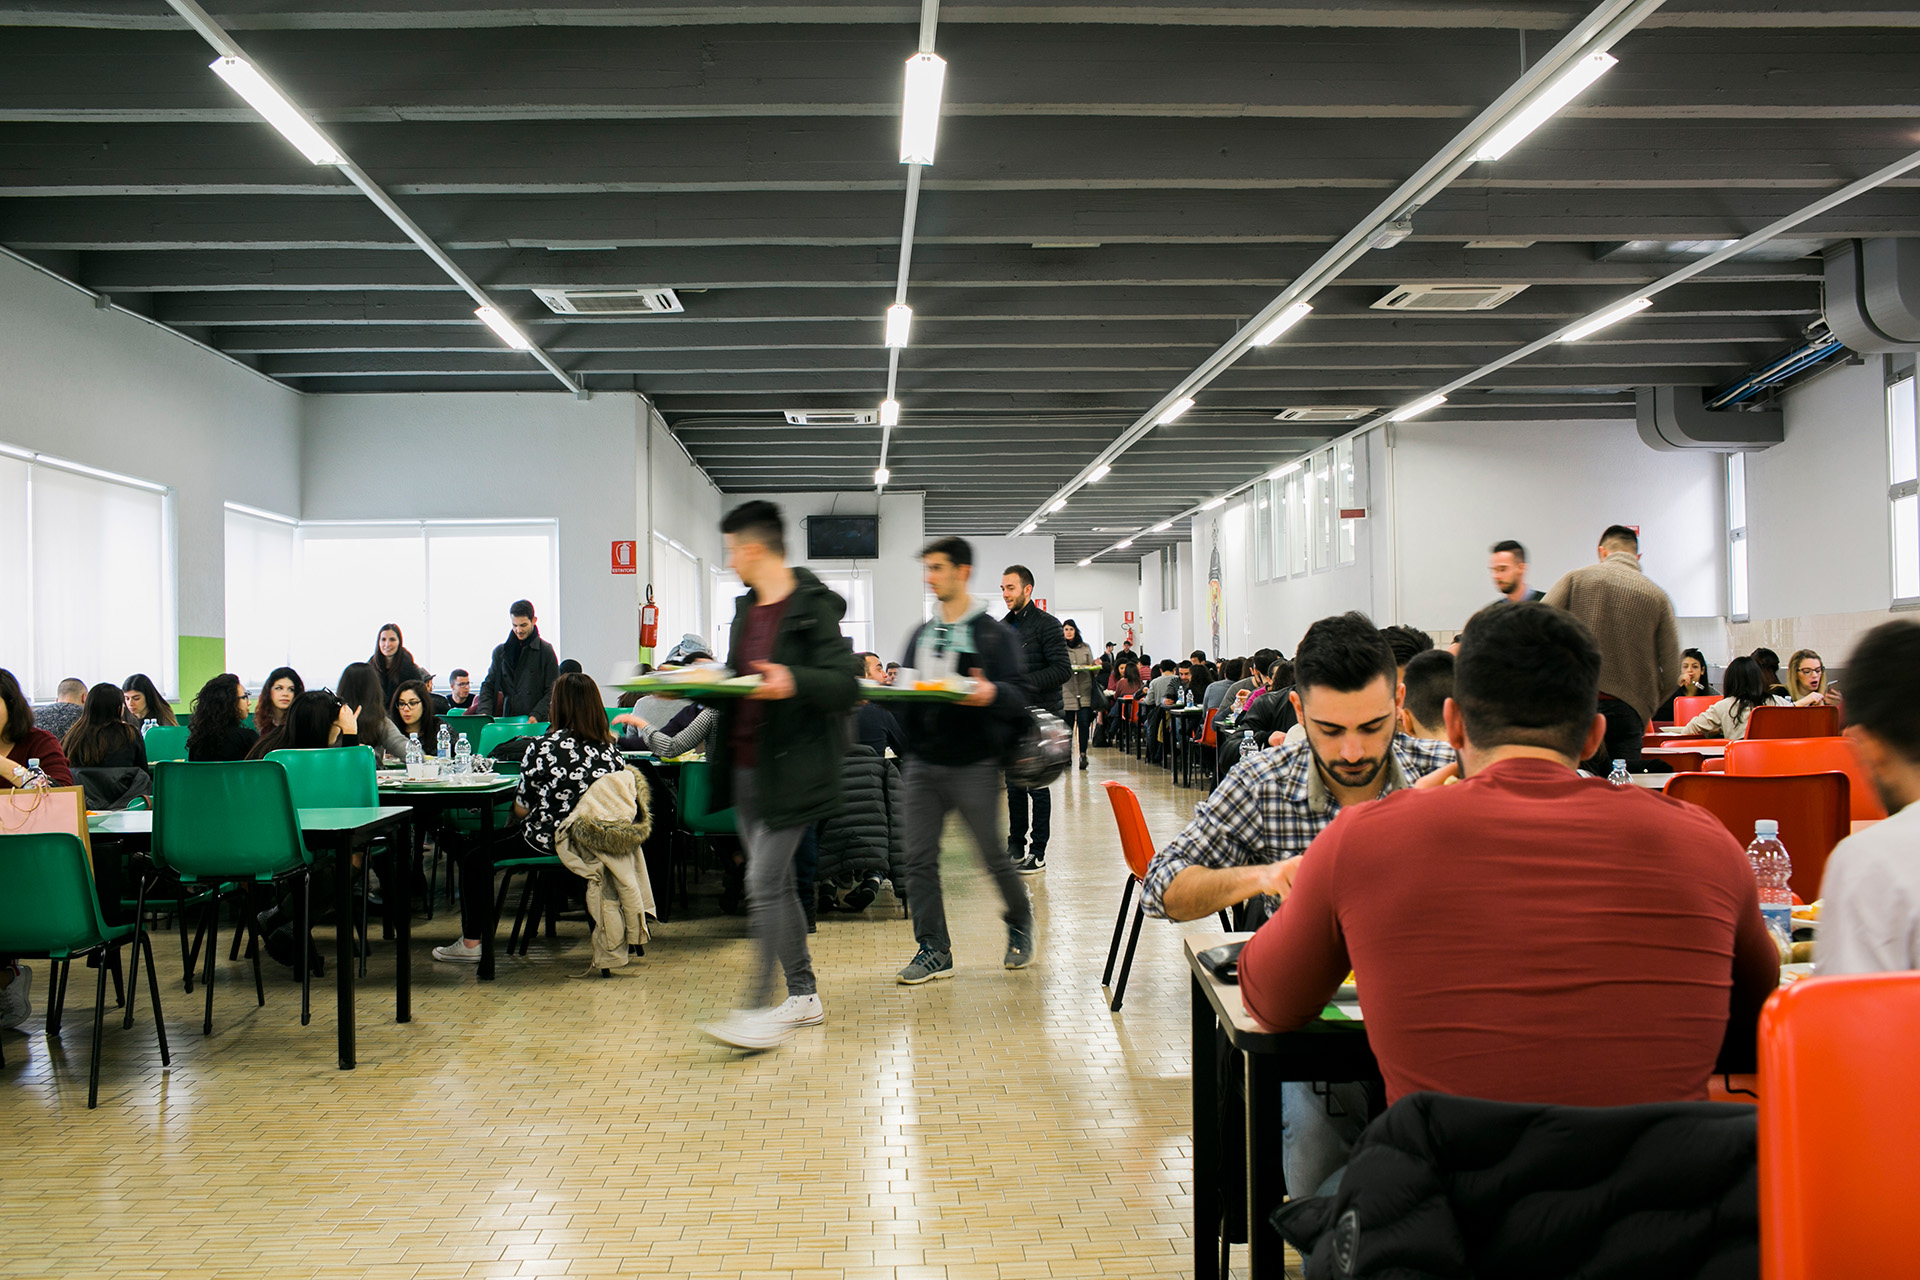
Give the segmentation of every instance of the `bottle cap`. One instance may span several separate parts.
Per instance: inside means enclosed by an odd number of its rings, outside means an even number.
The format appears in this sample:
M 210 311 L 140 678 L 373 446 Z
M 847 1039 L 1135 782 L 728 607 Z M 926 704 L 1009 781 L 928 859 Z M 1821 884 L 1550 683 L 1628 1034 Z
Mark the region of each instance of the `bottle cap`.
M 1776 837 L 1778 833 L 1778 821 L 1771 819 L 1757 819 L 1755 823 L 1755 830 L 1756 838 L 1763 837 Z
M 1613 768 L 1617 770 L 1626 768 L 1626 761 L 1623 759 L 1615 759 L 1611 762 Z
M 27 768 L 31 771 L 39 771 L 41 762 L 39 758 L 30 758 L 27 762 Z

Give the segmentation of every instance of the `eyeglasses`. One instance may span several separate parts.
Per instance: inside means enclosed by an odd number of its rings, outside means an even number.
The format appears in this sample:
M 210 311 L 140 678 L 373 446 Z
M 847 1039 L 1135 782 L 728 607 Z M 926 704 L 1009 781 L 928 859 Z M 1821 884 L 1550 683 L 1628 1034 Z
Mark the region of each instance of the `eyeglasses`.
M 1809 666 L 1803 666 L 1798 669 L 1800 676 L 1815 676 L 1824 674 L 1824 668 L 1819 666 L 1807 667 Z
M 402 708 L 410 708 L 417 709 L 421 707 L 422 703 L 416 698 L 414 699 L 403 699 L 399 700 L 397 705 Z

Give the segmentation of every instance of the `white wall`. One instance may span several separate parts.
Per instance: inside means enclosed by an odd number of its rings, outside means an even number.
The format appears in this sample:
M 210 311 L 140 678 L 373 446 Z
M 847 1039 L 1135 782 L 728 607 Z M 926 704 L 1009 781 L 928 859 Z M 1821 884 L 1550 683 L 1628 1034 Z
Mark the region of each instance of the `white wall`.
M 970 587 L 974 595 L 987 597 L 991 614 L 996 617 L 1004 616 L 1005 610 L 1000 598 L 1000 582 L 1003 569 L 1016 564 L 1026 565 L 1035 578 L 1035 597 L 1046 601 L 1048 610 L 1057 614 L 1056 568 L 1054 561 L 1054 539 L 1052 535 L 1031 535 L 1022 537 L 966 536 L 973 552 L 974 564 Z
M 1098 561 L 1084 568 L 1071 564 L 1055 565 L 1054 570 L 1056 598 L 1050 601 L 1049 608 L 1063 620 L 1076 619 L 1091 637 L 1094 615 L 1097 610 L 1104 639 L 1121 645 L 1127 612 L 1135 613 L 1137 631 L 1141 608 L 1141 564 L 1137 561 Z M 1099 656 L 1102 646 L 1094 644 L 1095 656 Z
M 585 402 L 563 393 L 501 393 L 497 392 L 308 396 L 301 452 L 302 517 L 310 520 L 395 518 L 483 520 L 510 516 L 552 518 L 559 522 L 560 601 L 535 601 L 544 634 L 564 657 L 577 658 L 590 674 L 603 675 L 634 656 L 636 623 L 634 605 L 639 576 L 612 574 L 610 543 L 647 536 L 636 509 L 635 473 L 643 463 L 647 405 L 633 394 L 600 394 Z M 507 606 L 524 593 L 513 582 L 498 583 L 502 638 L 508 631 Z M 484 667 L 488 655 L 478 654 L 463 666 Z
M 91 297 L 9 256 L 0 259 L 0 441 L 171 486 L 175 495 L 178 631 L 187 636 L 221 636 L 224 616 L 224 502 L 234 501 L 296 515 L 299 502 L 299 425 L 301 396 L 178 336 L 123 312 L 96 310 Z M 120 680 L 127 672 L 92 672 L 84 678 Z
M 1141 617 L 1145 620 L 1136 648 L 1145 650 L 1156 662 L 1163 658 L 1184 656 L 1195 647 L 1194 639 L 1198 626 L 1204 626 L 1204 614 L 1199 625 L 1195 623 L 1196 607 L 1195 542 L 1182 542 L 1143 557 L 1140 563 Z M 1162 610 L 1161 564 L 1170 557 L 1175 566 L 1176 582 L 1172 610 Z M 1201 534 L 1197 519 L 1194 525 L 1196 539 Z
M 875 651 L 886 661 L 898 661 L 908 635 L 923 619 L 924 582 L 918 555 L 925 542 L 923 493 L 892 491 L 882 494 L 864 491 L 728 495 L 724 505 L 729 508 L 749 498 L 762 498 L 779 504 L 786 518 L 790 561 L 821 573 L 856 568 L 873 576 Z M 804 521 L 816 515 L 864 515 L 879 514 L 879 556 L 873 560 L 813 560 L 805 557 L 807 537 Z

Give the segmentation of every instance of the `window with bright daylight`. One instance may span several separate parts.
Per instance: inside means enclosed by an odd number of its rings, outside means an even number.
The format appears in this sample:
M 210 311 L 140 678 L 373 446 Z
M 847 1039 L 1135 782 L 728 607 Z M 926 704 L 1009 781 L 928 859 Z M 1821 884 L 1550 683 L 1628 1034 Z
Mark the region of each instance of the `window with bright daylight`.
M 15 622 L 0 635 L 0 665 L 16 673 L 31 700 L 51 700 L 61 678 L 119 682 L 136 671 L 150 675 L 168 697 L 177 693 L 177 653 L 169 492 L 163 486 L 0 446 L 0 544 L 10 548 L 8 569 L 0 578 L 0 611 Z
M 510 632 L 509 605 L 522 597 L 534 603 L 542 635 L 561 653 L 557 523 L 550 520 L 482 522 L 304 522 L 229 504 L 226 513 L 227 667 L 254 688 L 277 666 L 292 665 L 311 687 L 332 686 L 345 665 L 370 658 L 381 625 L 397 624 L 414 659 L 442 683 L 455 666 L 469 670 L 477 684 L 483 678 L 493 650 Z
M 1335 514 L 1360 507 L 1358 478 L 1356 473 L 1355 442 L 1351 437 L 1337 443 L 1334 450 Z M 1343 566 L 1354 564 L 1356 558 L 1358 519 L 1342 517 L 1338 521 L 1336 544 L 1336 562 Z
M 1253 485 L 1251 494 L 1255 515 L 1250 527 L 1253 549 L 1254 581 L 1263 583 L 1275 577 L 1273 550 L 1273 527 L 1278 513 L 1274 508 L 1274 483 L 1268 480 L 1260 480 Z
M 1920 604 L 1920 468 L 1920 445 L 1916 441 L 1916 421 L 1920 416 L 1915 369 L 1911 364 L 1891 370 L 1886 395 L 1889 448 L 1889 490 L 1893 602 L 1897 604 Z
M 815 568 L 814 572 L 822 583 L 846 600 L 847 611 L 841 621 L 840 632 L 849 640 L 854 651 L 880 653 L 885 662 L 898 658 L 875 647 L 872 574 L 867 569 L 833 570 Z M 714 595 L 712 638 L 717 656 L 724 660 L 728 649 L 732 622 L 737 599 L 746 591 L 737 575 L 729 571 L 718 574 Z M 930 619 L 935 602 L 931 592 L 927 592 L 925 616 Z M 996 606 L 1000 600 L 997 594 L 991 599 Z

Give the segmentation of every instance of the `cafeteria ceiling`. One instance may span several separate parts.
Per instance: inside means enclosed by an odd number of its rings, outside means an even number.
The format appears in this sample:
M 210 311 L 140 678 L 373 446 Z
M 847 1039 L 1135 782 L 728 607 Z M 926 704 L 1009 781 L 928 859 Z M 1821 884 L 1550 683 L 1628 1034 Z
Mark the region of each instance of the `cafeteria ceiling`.
M 888 385 L 882 314 L 894 299 L 907 168 L 898 163 L 902 64 L 920 45 L 919 3 L 513 3 L 480 0 L 213 0 L 210 14 L 570 377 L 590 391 L 642 391 L 727 493 L 870 488 L 882 429 L 789 425 L 785 410 L 875 410 Z M 948 66 L 936 162 L 923 172 L 907 294 L 916 316 L 900 360 L 890 488 L 926 491 L 928 531 L 999 535 L 1023 521 L 1441 148 L 1589 11 L 1590 4 L 1352 0 L 1345 2 L 943 4 L 934 45 Z M 1364 255 L 1315 297 L 1311 317 L 1216 378 L 1186 415 L 1147 434 L 1045 526 L 1062 561 L 1089 555 L 1349 429 L 1275 420 L 1289 407 L 1399 405 L 1621 297 L 1688 261 L 1683 244 L 1738 238 L 1920 147 L 1920 11 L 1903 0 L 1671 0 L 1611 48 L 1620 64 L 1503 159 L 1475 164 L 1417 211 L 1408 240 Z M 518 391 L 566 394 L 551 374 L 475 320 L 472 299 L 333 167 L 310 164 L 207 69 L 212 50 L 161 0 L 0 0 L 0 245 L 304 392 Z M 1628 418 L 1640 385 L 1718 386 L 1798 343 L 1821 312 L 1821 247 L 1844 237 L 1920 234 L 1912 175 L 1851 200 L 1766 248 L 1660 295 L 1651 310 L 1586 341 L 1554 347 L 1455 394 L 1431 421 Z M 674 288 L 684 312 L 611 318 L 552 314 L 531 289 Z M 1390 288 L 1429 282 L 1527 286 L 1488 311 L 1410 313 L 1372 308 Z M 1140 536 L 1143 551 L 1180 535 Z

